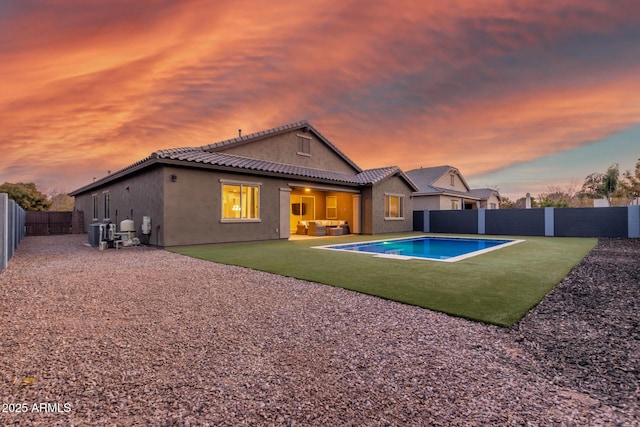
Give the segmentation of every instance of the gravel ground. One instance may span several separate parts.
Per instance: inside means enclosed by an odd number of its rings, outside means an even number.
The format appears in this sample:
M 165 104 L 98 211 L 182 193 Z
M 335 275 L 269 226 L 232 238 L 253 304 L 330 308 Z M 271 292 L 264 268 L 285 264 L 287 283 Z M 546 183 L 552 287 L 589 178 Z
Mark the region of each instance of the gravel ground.
M 149 248 L 99 251 L 82 245 L 87 236 L 27 237 L 0 277 L 0 375 L 1 425 L 155 425 L 405 426 L 538 425 L 640 425 L 638 397 L 640 340 L 638 325 L 640 240 L 605 240 L 537 307 L 511 330 L 498 328 L 339 289 L 232 266 L 220 265 Z

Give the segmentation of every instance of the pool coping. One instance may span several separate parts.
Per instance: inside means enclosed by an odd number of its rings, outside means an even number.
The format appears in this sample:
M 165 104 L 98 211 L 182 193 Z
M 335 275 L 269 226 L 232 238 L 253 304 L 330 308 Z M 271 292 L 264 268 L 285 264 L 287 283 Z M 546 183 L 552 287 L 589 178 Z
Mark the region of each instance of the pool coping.
M 446 235 L 440 235 L 436 236 L 430 235 L 420 236 L 385 239 L 340 244 L 336 244 L 317 246 L 313 246 L 312 249 L 320 249 L 370 255 L 374 257 L 399 260 L 421 260 L 453 263 L 510 246 L 527 241 L 520 239 L 508 239 L 493 237 L 465 237 Z M 476 240 L 501 240 L 506 242 L 500 245 L 471 252 L 450 258 L 444 259 L 388 254 L 383 254 L 374 252 L 358 251 L 352 251 L 345 249 L 337 249 L 336 246 L 346 246 L 362 244 L 367 244 L 400 240 L 406 240 L 419 239 L 421 238 L 440 238 L 453 239 Z

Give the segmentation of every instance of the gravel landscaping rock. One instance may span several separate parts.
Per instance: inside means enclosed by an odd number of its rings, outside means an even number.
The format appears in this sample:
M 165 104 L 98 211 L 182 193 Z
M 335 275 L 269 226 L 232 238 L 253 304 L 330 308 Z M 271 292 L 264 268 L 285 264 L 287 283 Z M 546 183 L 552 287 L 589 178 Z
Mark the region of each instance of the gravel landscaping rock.
M 507 330 L 340 289 L 237 267 L 216 264 L 146 247 L 101 251 L 83 245 L 87 235 L 26 237 L 0 278 L 0 375 L 1 425 L 235 426 L 239 425 L 340 426 L 601 425 L 639 425 L 638 397 L 639 369 L 638 299 L 640 240 L 602 239 L 595 250 L 519 324 Z
M 626 409 L 629 414 L 637 416 L 640 394 L 640 239 L 601 239 L 595 249 L 522 321 L 513 330 L 513 336 L 536 361 L 542 367 L 540 374 L 559 385 L 578 390 L 597 400 Z

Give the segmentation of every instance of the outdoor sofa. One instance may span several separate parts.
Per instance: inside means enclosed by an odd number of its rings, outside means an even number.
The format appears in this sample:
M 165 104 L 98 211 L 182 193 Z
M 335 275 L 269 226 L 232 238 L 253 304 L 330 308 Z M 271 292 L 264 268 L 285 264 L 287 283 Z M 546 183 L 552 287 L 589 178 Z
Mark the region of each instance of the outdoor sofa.
M 317 220 L 315 221 L 298 221 L 297 228 L 297 234 L 304 234 L 312 236 L 336 235 L 349 234 L 349 227 L 347 221 L 339 220 Z

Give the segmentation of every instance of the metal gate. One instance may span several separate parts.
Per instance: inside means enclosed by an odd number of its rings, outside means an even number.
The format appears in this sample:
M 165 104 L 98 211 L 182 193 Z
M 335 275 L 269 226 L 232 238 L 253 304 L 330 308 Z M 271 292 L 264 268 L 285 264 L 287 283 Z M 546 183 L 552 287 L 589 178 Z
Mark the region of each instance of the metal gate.
M 73 212 L 26 212 L 25 225 L 27 236 L 34 236 L 51 235 L 68 234 L 72 234 Z

